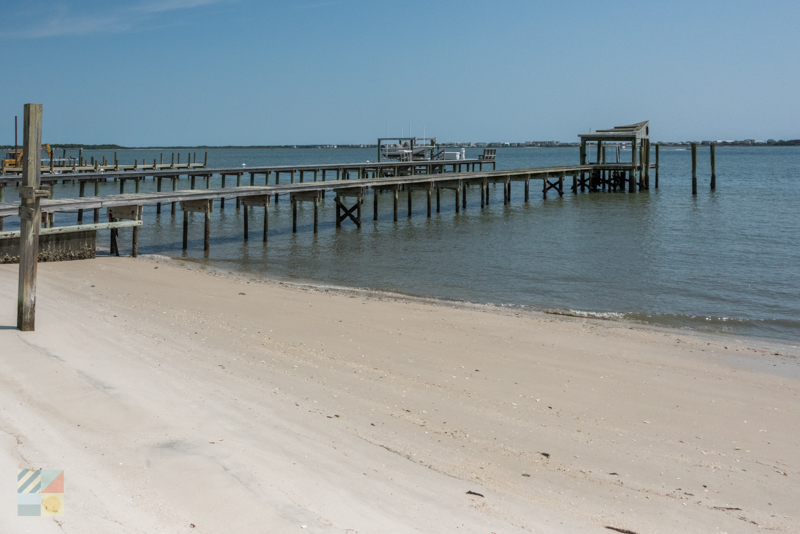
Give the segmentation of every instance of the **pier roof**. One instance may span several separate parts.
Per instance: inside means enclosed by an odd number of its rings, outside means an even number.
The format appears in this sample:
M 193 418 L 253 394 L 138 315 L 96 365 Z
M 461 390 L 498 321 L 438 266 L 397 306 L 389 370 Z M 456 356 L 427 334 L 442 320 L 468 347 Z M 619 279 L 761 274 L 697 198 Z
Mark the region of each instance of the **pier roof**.
M 579 134 L 582 142 L 591 141 L 631 141 L 635 139 L 645 139 L 649 138 L 649 120 L 634 124 L 621 126 L 616 126 L 610 129 L 601 129 L 591 133 Z

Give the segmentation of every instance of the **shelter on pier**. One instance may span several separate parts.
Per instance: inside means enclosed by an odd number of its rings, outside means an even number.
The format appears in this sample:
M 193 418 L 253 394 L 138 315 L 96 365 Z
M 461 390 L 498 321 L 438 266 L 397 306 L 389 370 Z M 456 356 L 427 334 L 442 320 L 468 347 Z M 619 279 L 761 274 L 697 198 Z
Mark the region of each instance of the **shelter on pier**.
M 580 140 L 580 164 L 585 166 L 588 162 L 587 144 L 596 144 L 596 165 L 606 164 L 605 152 L 603 148 L 603 143 L 631 143 L 631 159 L 629 172 L 631 177 L 630 183 L 632 187 L 634 182 L 638 184 L 640 189 L 649 189 L 650 148 L 649 133 L 649 120 L 634 124 L 614 127 L 610 129 L 601 129 L 591 133 L 579 134 Z M 617 159 L 620 154 L 617 150 Z

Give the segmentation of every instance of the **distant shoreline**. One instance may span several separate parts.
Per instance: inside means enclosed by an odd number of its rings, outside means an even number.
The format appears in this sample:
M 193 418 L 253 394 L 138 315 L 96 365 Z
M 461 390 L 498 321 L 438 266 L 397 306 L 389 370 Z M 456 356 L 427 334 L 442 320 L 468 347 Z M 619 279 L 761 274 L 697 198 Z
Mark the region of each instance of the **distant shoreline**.
M 67 144 L 51 144 L 52 149 L 85 150 L 183 150 L 189 149 L 206 150 L 232 149 L 377 149 L 377 144 L 326 145 L 322 144 L 302 145 L 246 145 L 210 146 L 206 145 L 192 146 L 162 146 L 128 147 L 110 144 L 91 145 Z M 474 149 L 493 148 L 575 148 L 580 146 L 579 142 L 569 143 L 525 145 L 521 143 L 513 143 L 509 145 L 494 143 L 478 146 L 456 143 L 446 143 L 437 145 L 441 148 L 470 148 Z M 755 143 L 750 144 L 742 141 L 724 142 L 697 142 L 697 146 L 709 146 L 713 144 L 717 146 L 752 147 L 783 147 L 800 146 L 800 139 L 786 141 L 782 140 L 773 142 Z M 651 144 L 667 147 L 690 147 L 693 142 L 655 142 Z M 13 150 L 14 145 L 0 145 L 0 150 Z

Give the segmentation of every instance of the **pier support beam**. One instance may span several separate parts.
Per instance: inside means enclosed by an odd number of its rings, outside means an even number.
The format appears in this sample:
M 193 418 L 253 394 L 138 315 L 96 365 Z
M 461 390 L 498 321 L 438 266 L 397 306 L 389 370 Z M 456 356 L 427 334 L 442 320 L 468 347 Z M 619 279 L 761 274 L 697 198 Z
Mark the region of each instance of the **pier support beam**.
M 248 196 L 240 198 L 240 203 L 243 207 L 244 223 L 244 238 L 246 242 L 249 238 L 249 223 L 248 219 L 249 213 L 248 207 L 264 207 L 263 238 L 263 242 L 267 244 L 268 230 L 268 225 L 269 207 L 271 195 L 259 195 L 257 196 Z
M 696 143 L 691 143 L 691 154 L 692 176 L 692 195 L 696 195 L 697 193 L 697 147 Z
M 318 233 L 318 211 L 320 196 L 320 190 L 316 191 L 300 192 L 290 194 L 290 200 L 292 205 L 293 227 L 293 233 L 297 233 L 297 206 L 298 202 L 313 202 L 314 214 L 314 219 L 313 232 Z M 360 213 L 359 215 L 359 228 L 360 226 Z
M 411 215 L 411 196 L 413 191 L 425 191 L 427 199 L 427 217 L 431 218 L 431 201 L 434 187 L 434 183 L 432 182 L 412 183 L 406 184 L 406 188 L 409 201 L 409 218 Z
M 335 202 L 336 204 L 336 226 L 341 228 L 341 223 L 348 218 L 354 222 L 358 228 L 361 228 L 361 204 L 362 206 L 365 191 L 365 187 L 355 187 L 336 190 Z M 347 208 L 345 204 L 347 198 L 352 198 L 356 198 L 356 202 L 351 208 Z M 395 221 L 397 218 L 397 190 L 395 190 Z
M 462 202 L 461 195 L 464 185 L 461 180 L 452 180 L 454 181 L 442 182 L 439 183 L 437 189 L 449 189 L 454 191 L 455 195 L 455 213 L 459 213 Z M 437 201 L 437 212 L 439 207 Z
M 656 143 L 655 148 L 655 189 L 659 189 L 659 153 L 660 145 Z
M 213 210 L 213 203 L 211 199 L 204 199 L 200 200 L 184 201 L 180 202 L 181 208 L 184 212 L 183 231 L 183 250 L 187 250 L 188 244 L 188 212 L 197 212 L 204 213 L 205 217 L 204 232 L 204 251 L 208 251 L 210 247 L 210 214 Z

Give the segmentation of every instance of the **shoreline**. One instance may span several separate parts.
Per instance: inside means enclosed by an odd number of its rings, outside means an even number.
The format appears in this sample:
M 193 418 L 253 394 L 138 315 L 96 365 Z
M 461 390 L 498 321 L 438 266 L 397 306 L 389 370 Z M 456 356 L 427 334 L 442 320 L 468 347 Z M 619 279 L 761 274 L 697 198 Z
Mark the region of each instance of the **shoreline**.
M 795 504 L 800 498 L 800 428 L 800 361 L 753 347 L 613 322 L 472 308 L 400 298 L 375 298 L 352 291 L 322 290 L 180 266 L 170 260 L 99 257 L 93 260 L 39 264 L 36 332 L 15 331 L 17 268 L 0 265 L 0 478 L 11 479 L 21 467 L 66 470 L 66 516 L 33 524 L 28 518 L 0 515 L 0 530 L 108 532 L 194 531 L 357 532 L 608 532 L 607 526 L 639 533 L 796 531 L 800 523 Z
M 526 305 L 487 303 L 423 296 L 387 290 L 345 286 L 310 280 L 288 280 L 202 263 L 193 259 L 186 259 L 157 254 L 141 254 L 139 258 L 146 261 L 171 263 L 176 266 L 201 272 L 216 273 L 267 284 L 279 285 L 323 291 L 333 291 L 345 294 L 351 293 L 370 298 L 423 303 L 459 309 L 465 309 L 512 316 L 517 315 L 539 318 L 553 317 L 568 320 L 598 321 L 600 324 L 613 323 L 657 332 L 691 336 L 711 341 L 755 345 L 767 352 L 782 351 L 787 356 L 800 359 L 800 342 L 783 338 L 775 338 L 712 330 L 702 330 L 686 326 L 676 327 L 634 319 L 627 316 L 641 314 L 607 311 L 602 312 L 564 309 L 539 309 Z M 107 252 L 107 248 L 98 247 L 98 251 Z

